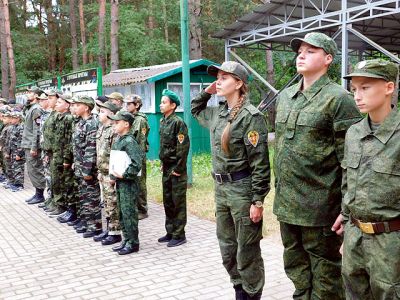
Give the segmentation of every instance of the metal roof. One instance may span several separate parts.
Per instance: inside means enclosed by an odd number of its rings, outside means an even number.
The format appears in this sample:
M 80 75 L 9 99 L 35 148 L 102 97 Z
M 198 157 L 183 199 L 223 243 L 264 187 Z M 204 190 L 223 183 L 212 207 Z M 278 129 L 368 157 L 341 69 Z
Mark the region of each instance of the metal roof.
M 250 13 L 245 15 L 233 23 L 214 34 L 213 37 L 227 40 L 229 47 L 241 47 L 259 43 L 269 42 L 287 45 L 294 36 L 303 36 L 306 32 L 318 30 L 332 36 L 342 24 L 343 16 L 346 20 L 346 24 L 369 38 L 376 43 L 392 52 L 400 53 L 400 0 L 349 0 L 345 1 L 341 0 L 272 0 L 265 4 L 257 7 Z M 374 48 L 353 34 L 349 34 L 349 49 L 373 50 Z M 342 3 L 346 3 L 346 8 L 342 10 Z
M 111 72 L 103 77 L 103 86 L 119 86 L 124 85 L 155 82 L 165 78 L 182 72 L 182 61 L 158 65 L 137 68 L 123 69 L 116 70 Z M 215 63 L 211 61 L 203 59 L 197 60 L 190 60 L 189 66 L 191 69 L 202 65 L 207 66 Z

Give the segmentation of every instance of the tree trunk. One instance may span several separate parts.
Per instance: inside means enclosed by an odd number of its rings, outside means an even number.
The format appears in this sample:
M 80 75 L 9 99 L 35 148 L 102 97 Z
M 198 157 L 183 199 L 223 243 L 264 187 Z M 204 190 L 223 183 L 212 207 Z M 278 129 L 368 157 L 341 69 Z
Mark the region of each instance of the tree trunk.
M 79 9 L 80 29 L 81 34 L 82 50 L 82 55 L 83 63 L 85 66 L 88 62 L 87 51 L 86 36 L 86 32 L 84 14 L 84 0 L 79 0 Z
M 154 14 L 153 1 L 154 0 L 148 0 L 149 10 L 148 24 L 149 34 L 150 37 L 153 37 L 154 35 L 155 22 L 153 14 Z
M 202 57 L 201 40 L 201 29 L 198 23 L 201 15 L 201 0 L 189 0 L 188 4 L 189 8 L 190 21 L 189 24 L 190 38 L 189 36 L 190 56 L 191 59 L 199 59 Z
M 88 56 L 88 60 L 89 64 L 93 64 L 94 60 L 94 56 L 92 51 L 89 51 Z M 89 32 L 88 35 L 89 39 L 89 43 L 92 44 L 93 40 L 93 32 Z
M 47 38 L 49 53 L 49 67 L 51 72 L 54 72 L 56 68 L 56 51 L 57 53 L 56 46 L 56 31 L 53 13 L 52 4 L 52 0 L 47 0 L 44 2 L 47 18 L 47 22 L 48 40 Z
M 116 70 L 119 68 L 119 56 L 118 41 L 119 19 L 119 9 L 118 4 L 119 6 L 118 0 L 111 0 L 111 54 L 111 71 Z
M 8 57 L 9 65 L 10 84 L 9 89 L 9 98 L 11 99 L 15 99 L 16 76 L 16 72 L 15 65 L 13 48 L 11 36 L 10 24 L 9 13 L 9 7 L 8 0 L 0 0 L 2 4 L 5 32 L 6 41 Z
M 8 62 L 7 51 L 5 31 L 3 12 L 3 6 L 1 1 L 0 4 L 0 33 L 1 55 L 1 69 L 2 91 L 1 96 L 7 99 L 9 98 L 9 83 Z
M 98 35 L 99 51 L 98 62 L 102 69 L 104 75 L 105 73 L 106 67 L 105 46 L 105 22 L 106 4 L 106 0 L 99 0 L 99 18 L 98 31 Z
M 166 43 L 170 42 L 169 41 L 169 35 L 168 24 L 168 20 L 167 9 L 166 0 L 162 0 L 163 13 L 164 25 L 164 34 Z
M 267 49 L 266 52 L 266 57 L 267 71 L 266 78 L 269 83 L 273 86 L 275 85 L 274 72 L 273 54 L 272 50 L 268 49 Z M 268 109 L 268 120 L 271 127 L 274 127 L 275 122 L 276 112 L 275 105 L 271 105 Z M 271 48 L 272 45 L 269 42 L 266 47 Z M 269 93 L 271 99 L 274 95 L 271 93 Z
M 66 62 L 65 59 L 66 40 L 62 34 L 68 32 L 67 26 L 68 28 L 68 26 L 65 20 L 66 19 L 65 17 L 64 10 L 66 6 L 66 0 L 60 0 L 62 9 L 60 9 L 60 29 L 59 50 L 59 73 L 62 73 Z
M 70 25 L 71 34 L 72 50 L 72 66 L 73 70 L 77 70 L 79 67 L 78 56 L 77 35 L 76 25 L 75 12 L 74 7 L 75 9 L 75 0 L 69 0 L 69 5 Z

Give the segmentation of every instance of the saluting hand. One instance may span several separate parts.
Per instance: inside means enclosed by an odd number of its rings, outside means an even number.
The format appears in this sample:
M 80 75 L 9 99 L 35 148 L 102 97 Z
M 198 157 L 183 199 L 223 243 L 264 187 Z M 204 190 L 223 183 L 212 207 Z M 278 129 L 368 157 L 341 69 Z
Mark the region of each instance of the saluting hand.
M 260 222 L 263 216 L 263 207 L 260 207 L 260 208 L 252 204 L 250 208 L 250 218 L 254 224 Z
M 216 94 L 217 90 L 216 89 L 216 82 L 215 80 L 212 84 L 205 88 L 205 92 L 207 92 L 209 94 Z

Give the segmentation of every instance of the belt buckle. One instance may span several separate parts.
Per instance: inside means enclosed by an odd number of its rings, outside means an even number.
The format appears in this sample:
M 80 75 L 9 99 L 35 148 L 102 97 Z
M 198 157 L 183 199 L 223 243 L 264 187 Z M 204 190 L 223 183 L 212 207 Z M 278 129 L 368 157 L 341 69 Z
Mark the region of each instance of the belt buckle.
M 222 176 L 223 175 L 215 173 L 215 179 L 218 184 L 222 184 L 223 183 Z
M 375 232 L 373 226 L 371 222 L 365 223 L 359 222 L 359 225 L 362 232 L 369 234 L 374 234 Z

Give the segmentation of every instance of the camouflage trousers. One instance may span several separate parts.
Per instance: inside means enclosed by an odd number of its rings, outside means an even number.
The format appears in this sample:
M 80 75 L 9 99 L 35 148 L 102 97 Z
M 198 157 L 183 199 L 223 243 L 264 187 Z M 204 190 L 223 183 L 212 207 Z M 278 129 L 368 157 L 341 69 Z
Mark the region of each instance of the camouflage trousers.
M 38 150 L 38 155 L 34 157 L 30 154 L 30 150 L 29 149 L 25 149 L 25 156 L 27 169 L 29 177 L 34 188 L 44 190 L 46 187 L 46 181 L 44 175 L 43 165 L 41 157 L 41 152 L 42 151 Z
M 146 158 L 145 158 L 142 163 L 141 176 L 138 177 L 139 181 L 139 187 L 138 206 L 138 212 L 142 214 L 146 214 L 148 210 L 147 199 L 147 192 L 146 179 L 147 175 Z
M 5 174 L 4 161 L 3 151 L 0 151 L 0 174 Z
M 83 178 L 79 178 L 79 192 L 80 210 L 79 214 L 81 219 L 85 222 L 88 231 L 92 231 L 97 230 L 101 228 L 101 218 L 100 195 L 100 188 L 96 177 L 91 180 L 84 180 Z
M 108 221 L 108 235 L 119 235 L 120 233 L 119 209 L 117 203 L 117 198 L 116 194 L 115 187 L 109 183 L 111 176 L 102 174 L 99 181 L 101 192 L 101 196 L 102 202 L 104 206 L 105 217 Z
M 11 180 L 12 184 L 22 186 L 24 185 L 24 179 L 25 163 L 25 159 L 23 156 L 20 160 L 16 160 L 16 156 L 17 156 L 14 152 L 11 156 L 11 162 L 10 170 L 12 174 Z
M 164 209 L 166 217 L 165 226 L 167 234 L 171 235 L 173 239 L 178 239 L 185 238 L 185 228 L 187 221 L 186 201 L 187 183 L 187 175 L 183 174 L 180 176 L 175 176 L 171 175 L 172 170 L 166 169 L 164 165 L 163 176 L 162 175 L 163 196 L 163 201 Z
M 63 157 L 56 153 L 54 153 L 50 161 L 50 166 L 49 166 L 51 177 L 51 181 L 52 201 L 53 205 L 64 208 L 70 207 L 77 203 L 77 199 L 76 191 L 74 191 L 74 177 L 73 170 L 70 168 L 64 168 L 63 163 Z
M 44 151 L 42 149 L 41 156 L 41 157 L 43 165 L 44 174 L 47 190 L 47 199 L 51 199 L 52 202 L 54 202 L 53 199 L 52 187 L 51 174 L 51 170 L 52 158 L 52 154 Z
M 262 291 L 265 281 L 264 264 L 261 255 L 260 241 L 262 238 L 262 221 L 253 224 L 249 216 L 251 201 L 251 178 L 249 177 L 244 179 L 233 182 L 220 184 L 215 183 L 216 223 L 216 230 L 223 264 L 229 275 L 232 283 L 235 285 L 241 284 L 243 288 L 248 294 L 252 296 Z
M 293 295 L 293 299 L 309 300 L 320 299 L 327 299 L 331 300 L 344 299 L 344 292 L 341 275 L 341 256 L 339 251 L 342 241 L 341 237 L 337 236 L 335 232 L 332 232 L 330 226 L 324 227 L 308 227 L 289 224 L 281 221 L 280 226 L 281 235 L 284 248 L 284 252 L 283 256 L 285 272 L 294 285 L 296 289 Z
M 139 188 L 137 180 L 132 181 L 122 180 L 116 179 L 116 190 L 117 200 L 119 211 L 120 221 L 120 225 L 123 236 L 128 245 L 139 245 L 138 228 L 138 213 L 137 204 L 138 190 Z
M 11 157 L 8 157 L 4 156 L 4 162 L 3 160 L 4 166 L 4 173 L 8 181 L 10 181 L 10 183 L 12 183 L 12 179 L 13 175 L 12 174 L 11 161 Z
M 400 299 L 400 231 L 373 235 L 362 233 L 360 229 L 349 222 L 345 225 L 342 274 L 345 287 L 346 299 L 356 300 L 360 299 L 365 300 L 372 300 L 376 299 L 385 300 Z

